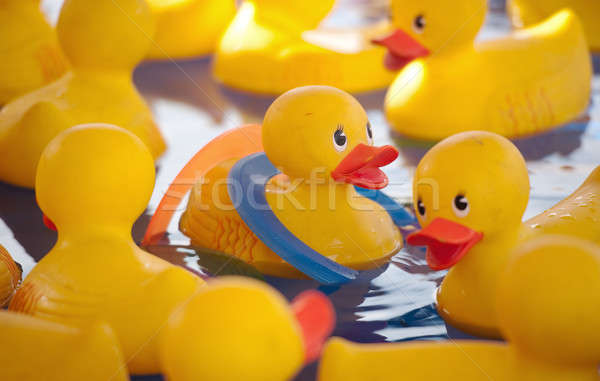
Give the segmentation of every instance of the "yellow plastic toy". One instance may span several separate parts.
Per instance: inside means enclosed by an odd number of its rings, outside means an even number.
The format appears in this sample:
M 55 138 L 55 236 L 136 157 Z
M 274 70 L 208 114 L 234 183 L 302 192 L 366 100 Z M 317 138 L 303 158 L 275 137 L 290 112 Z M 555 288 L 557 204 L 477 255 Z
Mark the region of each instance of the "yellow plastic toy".
M 225 277 L 210 282 L 169 320 L 160 354 L 166 377 L 171 381 L 217 380 L 224 381 L 285 381 L 290 380 L 305 362 L 311 362 L 319 356 L 322 345 L 333 329 L 335 318 L 333 307 L 325 296 L 315 291 L 308 291 L 296 297 L 290 306 L 281 294 L 266 284 L 249 278 Z
M 282 1 L 278 0 L 246 0 L 242 4 L 236 16 L 224 34 L 217 48 L 214 65 L 214 75 L 224 84 L 240 90 L 256 93 L 278 95 L 293 88 L 306 85 L 329 85 L 351 92 L 362 92 L 386 87 L 393 79 L 393 74 L 385 70 L 381 63 L 386 50 L 371 44 L 371 39 L 383 31 L 388 25 L 377 25 L 360 30 L 314 30 L 332 9 L 335 0 Z
M 6 249 L 0 244 L 0 308 L 4 307 L 10 300 L 21 281 L 22 274 L 22 270 L 18 264 L 14 261 Z
M 146 104 L 133 85 L 131 77 L 134 66 L 146 55 L 154 28 L 152 14 L 144 0 L 100 0 L 91 2 L 83 0 L 67 0 L 63 5 L 57 29 L 61 45 L 73 67 L 70 72 L 57 81 L 11 102 L 0 111 L 0 151 L 4 154 L 0 166 L 0 180 L 19 186 L 33 187 L 37 162 L 44 147 L 60 132 L 77 124 L 90 123 L 110 123 L 122 126 L 137 135 L 149 148 L 155 159 L 165 150 L 165 144 Z
M 483 129 L 513 138 L 526 136 L 557 127 L 575 119 L 584 113 L 590 100 L 592 67 L 584 32 L 576 15 L 567 10 L 559 12 L 542 23 L 497 39 L 474 42 L 486 14 L 486 0 L 441 0 L 408 1 L 394 0 L 392 9 L 393 21 L 396 32 L 377 41 L 388 48 L 387 66 L 394 69 L 403 68 L 388 90 L 385 101 L 386 116 L 395 131 L 412 138 L 424 140 L 440 140 L 458 132 Z
M 101 323 L 94 323 L 84 328 L 77 328 L 7 311 L 0 311 L 0 365 L 2 369 L 2 380 L 11 381 L 79 381 L 83 380 L 98 381 L 112 380 L 117 381 L 129 380 L 124 359 L 114 333 L 108 325 Z
M 56 80 L 66 72 L 68 65 L 64 56 L 59 46 L 55 32 L 45 19 L 40 9 L 40 0 L 1 0 L 0 5 L 0 51 L 2 55 L 0 62 L 0 105 L 5 104 L 12 99 L 36 89 Z
M 416 170 L 413 186 L 414 203 L 422 230 L 407 236 L 408 244 L 428 246 L 427 261 L 431 269 L 450 269 L 437 292 L 438 313 L 449 323 L 472 334 L 494 337 L 499 336 L 495 307 L 495 297 L 499 275 L 505 268 L 511 251 L 520 243 L 535 237 L 556 234 L 577 236 L 600 244 L 600 167 L 595 170 L 580 188 L 567 198 L 542 214 L 524 222 L 522 218 L 527 205 L 530 187 L 526 164 L 518 149 L 507 139 L 489 132 L 473 131 L 454 135 L 437 144 L 423 157 Z
M 148 0 L 156 19 L 156 30 L 148 58 L 153 59 L 171 59 L 190 58 L 208 54 L 214 51 L 223 32 L 231 21 L 236 11 L 236 0 Z
M 383 264 L 403 246 L 401 234 L 384 208 L 377 203 L 358 194 L 354 188 L 354 184 L 364 188 L 378 189 L 387 185 L 388 179 L 379 168 L 395 160 L 397 152 L 392 146 L 372 147 L 372 132 L 366 113 L 356 99 L 341 90 L 324 86 L 308 86 L 289 91 L 275 100 L 266 113 L 262 129 L 262 141 L 267 158 L 284 173 L 269 179 L 265 189 L 266 201 L 279 221 L 301 241 L 317 252 L 345 266 L 360 270 L 374 268 Z M 228 160 L 213 163 L 203 178 L 192 190 L 186 211 L 180 221 L 180 230 L 189 236 L 194 244 L 231 254 L 251 264 L 266 274 L 288 277 L 301 277 L 301 273 L 268 248 L 246 225 L 232 203 L 227 188 L 227 179 L 231 169 L 241 157 L 233 157 Z M 243 130 L 238 140 L 245 145 L 255 144 Z
M 49 320 L 76 326 L 89 324 L 90 320 L 106 321 L 114 330 L 121 344 L 130 371 L 136 374 L 159 373 L 158 342 L 163 326 L 175 307 L 190 296 L 202 282 L 198 277 L 142 250 L 136 246 L 131 236 L 132 225 L 145 208 L 150 198 L 154 183 L 154 164 L 150 153 L 141 140 L 126 130 L 114 126 L 97 124 L 77 126 L 60 133 L 47 147 L 41 156 L 36 179 L 36 195 L 40 208 L 56 226 L 59 234 L 57 244 L 32 270 L 14 296 L 9 308 Z
M 513 26 L 520 28 L 529 26 L 539 22 L 553 13 L 563 8 L 569 8 L 575 12 L 581 19 L 589 46 L 594 52 L 600 52 L 600 25 L 597 20 L 600 19 L 600 3 L 596 1 L 582 0 L 547 0 L 540 2 L 529 0 L 509 0 L 507 6 L 508 12 L 512 22 Z
M 327 344 L 320 365 L 318 381 L 339 381 L 386 380 L 402 378 L 407 380 L 474 381 L 599 381 L 598 368 L 600 361 L 600 248 L 588 242 L 565 236 L 546 236 L 529 243 L 518 250 L 501 279 L 498 296 L 501 327 L 509 343 L 457 340 L 450 342 L 423 342 L 388 344 L 354 344 L 336 337 Z

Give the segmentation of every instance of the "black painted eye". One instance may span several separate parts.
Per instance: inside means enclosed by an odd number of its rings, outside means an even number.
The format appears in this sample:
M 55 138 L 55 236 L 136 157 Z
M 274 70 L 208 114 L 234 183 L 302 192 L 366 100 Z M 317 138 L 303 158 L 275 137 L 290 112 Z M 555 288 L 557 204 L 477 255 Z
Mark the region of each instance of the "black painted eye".
M 453 210 L 455 214 L 459 217 L 464 217 L 468 215 L 470 211 L 470 205 L 468 200 L 464 195 L 460 194 L 454 198 L 453 203 Z
M 333 144 L 335 149 L 339 152 L 341 152 L 345 150 L 347 146 L 348 140 L 346 134 L 344 133 L 344 129 L 342 125 L 338 125 L 337 129 L 336 130 L 333 135 Z
M 416 16 L 414 20 L 413 21 L 413 28 L 416 33 L 423 33 L 424 30 L 426 26 L 426 21 L 424 15 L 420 14 L 421 15 Z
M 372 143 L 373 139 L 373 135 L 371 126 L 370 122 L 367 122 L 366 128 L 367 132 L 367 139 L 369 143 Z
M 417 210 L 420 216 L 425 217 L 426 212 L 426 208 L 424 204 L 421 200 L 418 200 L 417 205 Z

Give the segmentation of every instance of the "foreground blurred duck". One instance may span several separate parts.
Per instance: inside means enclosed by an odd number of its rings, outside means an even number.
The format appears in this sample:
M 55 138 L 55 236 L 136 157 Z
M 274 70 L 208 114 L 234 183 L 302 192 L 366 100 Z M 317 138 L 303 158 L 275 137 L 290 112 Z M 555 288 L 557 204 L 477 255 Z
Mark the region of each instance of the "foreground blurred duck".
M 394 70 L 402 69 L 387 92 L 385 106 L 387 118 L 398 133 L 419 139 L 439 140 L 461 131 L 484 129 L 509 137 L 525 136 L 559 126 L 576 118 L 584 113 L 590 99 L 592 70 L 588 49 L 583 30 L 576 15 L 569 10 L 561 11 L 542 23 L 498 39 L 476 42 L 475 38 L 485 19 L 487 0 L 393 0 L 392 5 L 392 17 L 396 32 L 377 41 L 389 49 L 385 65 Z
M 414 245 L 428 245 L 427 261 L 432 270 L 450 269 L 437 294 L 438 310 L 445 320 L 471 333 L 488 336 L 499 336 L 495 307 L 495 298 L 499 275 L 505 269 L 511 250 L 520 243 L 533 237 L 551 234 L 564 234 L 584 238 L 600 244 L 600 167 L 570 196 L 549 210 L 523 223 L 522 218 L 527 205 L 530 186 L 526 164 L 518 149 L 507 139 L 489 132 L 474 131 L 457 134 L 437 144 L 423 157 L 416 170 L 413 187 L 413 195 L 419 221 L 423 229 L 407 238 L 408 243 Z

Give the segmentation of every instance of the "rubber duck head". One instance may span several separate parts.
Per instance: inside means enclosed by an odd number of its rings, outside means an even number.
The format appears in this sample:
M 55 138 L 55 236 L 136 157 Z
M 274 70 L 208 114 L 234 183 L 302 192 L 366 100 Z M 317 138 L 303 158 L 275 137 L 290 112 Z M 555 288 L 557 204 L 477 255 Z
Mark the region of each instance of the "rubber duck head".
M 377 189 L 385 187 L 388 183 L 388 178 L 379 168 L 392 162 L 398 157 L 398 151 L 392 146 L 373 147 L 373 138 L 371 126 L 365 111 L 356 99 L 342 90 L 326 86 L 307 86 L 297 88 L 285 93 L 275 100 L 266 113 L 263 125 L 263 144 L 266 154 L 273 164 L 292 178 L 310 178 L 322 174 L 340 182 L 344 182 L 366 188 Z
M 522 222 L 522 218 L 528 202 L 529 188 L 529 178 L 525 160 L 515 146 L 507 139 L 494 133 L 479 131 L 471 131 L 454 135 L 440 142 L 428 151 L 417 166 L 413 184 L 413 200 L 422 230 L 412 234 L 406 240 L 411 245 L 428 245 L 427 258 L 429 266 L 436 270 L 446 269 L 456 264 L 481 240 L 501 237 L 508 232 L 517 232 Z
M 385 60 L 386 67 L 391 70 L 399 70 L 416 58 L 429 56 L 432 52 L 441 53 L 451 51 L 454 47 L 473 42 L 483 24 L 487 9 L 486 0 L 467 0 L 463 1 L 441 0 L 405 1 L 393 0 L 390 11 L 391 15 L 393 32 L 385 37 L 374 39 L 374 43 L 385 46 L 388 50 Z
M 60 43 L 69 60 L 75 68 L 112 69 L 133 69 L 144 57 L 148 52 L 154 33 L 154 20 L 150 9 L 145 0 L 66 0 L 62 8 L 57 26 L 57 31 Z
M 259 21 L 268 25 L 276 25 L 280 26 L 284 29 L 297 29 L 300 31 L 316 28 L 332 9 L 336 0 L 317 0 L 295 1 L 267 0 L 248 0 L 245 2 L 254 6 L 255 18 Z
M 37 202 L 44 213 L 56 226 L 61 233 L 104 231 L 110 230 L 129 236 L 134 222 L 144 210 L 150 198 L 153 189 L 155 172 L 152 156 L 141 140 L 131 133 L 119 127 L 103 124 L 90 124 L 72 127 L 56 136 L 48 145 L 42 154 L 37 168 L 36 187 Z
M 597 368 L 600 361 L 600 282 L 600 247 L 589 242 L 570 236 L 556 236 L 546 235 L 528 242 L 517 249 L 500 279 L 497 302 L 500 325 L 504 335 L 521 353 L 528 355 L 522 358 L 532 358 L 540 362 L 565 365 L 570 368 L 586 366 L 594 377 L 585 379 L 597 378 Z M 583 379 L 574 377 L 570 379 Z
M 331 303 L 324 295 L 316 291 L 308 291 L 295 298 L 290 305 L 278 292 L 263 282 L 241 277 L 222 277 L 201 288 L 197 294 L 170 318 L 163 341 L 161 359 L 168 379 L 174 381 L 212 380 L 235 381 L 239 380 L 256 381 L 268 380 L 283 381 L 291 379 L 304 363 L 311 362 L 317 358 L 324 342 L 333 329 L 335 317 Z

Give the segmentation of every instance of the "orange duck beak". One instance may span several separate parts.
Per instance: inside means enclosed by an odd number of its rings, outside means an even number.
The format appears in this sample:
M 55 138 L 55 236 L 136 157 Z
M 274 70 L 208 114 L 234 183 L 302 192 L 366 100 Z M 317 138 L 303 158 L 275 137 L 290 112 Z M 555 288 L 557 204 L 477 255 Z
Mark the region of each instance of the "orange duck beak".
M 305 350 L 305 365 L 314 361 L 319 357 L 325 342 L 332 332 L 335 325 L 335 314 L 334 309 L 329 299 L 320 292 L 313 290 L 302 292 L 292 302 L 292 310 L 296 317 L 301 329 Z
M 388 51 L 385 57 L 384 65 L 389 70 L 396 71 L 401 69 L 413 60 L 422 57 L 428 56 L 431 52 L 403 30 L 398 29 L 389 35 L 381 38 L 372 40 L 372 43 L 386 47 Z
M 380 147 L 375 147 L 361 143 L 354 148 L 338 165 L 331 173 L 332 178 L 337 181 L 344 182 L 368 189 L 381 189 L 388 185 L 388 177 L 378 168 L 389 164 L 395 160 L 399 154 L 397 150 L 392 146 L 388 145 Z
M 414 246 L 427 246 L 426 260 L 430 268 L 434 270 L 441 270 L 449 268 L 453 266 L 461 260 L 468 252 L 471 248 L 483 238 L 483 233 L 477 232 L 465 226 L 455 222 L 441 218 L 436 218 L 425 228 L 417 232 L 410 234 L 407 238 L 407 243 Z
M 43 215 L 43 222 L 45 226 L 49 229 L 53 231 L 57 231 L 57 228 L 53 221 L 49 219 L 46 215 Z

